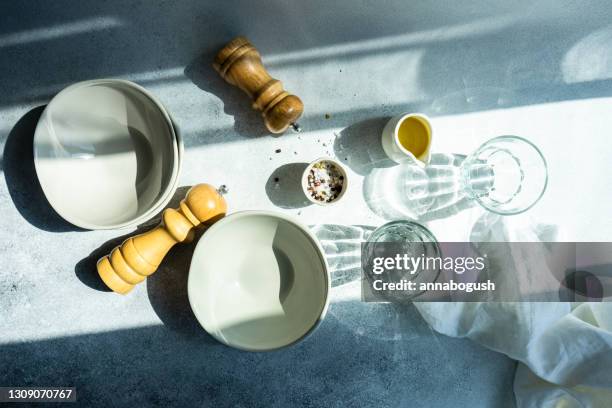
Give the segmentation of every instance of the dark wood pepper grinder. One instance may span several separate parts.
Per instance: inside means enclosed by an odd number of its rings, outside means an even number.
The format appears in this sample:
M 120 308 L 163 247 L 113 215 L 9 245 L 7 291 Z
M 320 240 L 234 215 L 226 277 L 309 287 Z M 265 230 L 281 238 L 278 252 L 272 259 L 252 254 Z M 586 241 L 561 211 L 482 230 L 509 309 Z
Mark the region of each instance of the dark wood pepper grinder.
M 271 77 L 263 65 L 260 54 L 254 46 L 245 37 L 237 37 L 224 46 L 214 59 L 213 67 L 227 82 L 243 90 L 253 101 L 253 108 L 262 112 L 265 124 L 269 131 L 276 134 L 284 132 L 288 127 L 292 127 L 295 131 L 300 131 L 300 127 L 296 122 L 303 112 L 303 103 L 298 97 L 285 91 L 281 82 Z

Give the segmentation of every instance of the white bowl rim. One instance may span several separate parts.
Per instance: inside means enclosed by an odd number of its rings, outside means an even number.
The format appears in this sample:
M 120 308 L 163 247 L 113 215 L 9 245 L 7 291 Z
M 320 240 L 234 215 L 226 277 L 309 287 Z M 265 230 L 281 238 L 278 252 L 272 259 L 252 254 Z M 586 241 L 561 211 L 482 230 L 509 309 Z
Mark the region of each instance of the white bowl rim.
M 202 328 L 219 342 L 230 347 L 245 351 L 256 352 L 266 352 L 279 350 L 295 344 L 307 338 L 318 328 L 325 317 L 329 307 L 331 288 L 331 280 L 328 263 L 323 249 L 319 241 L 308 227 L 295 218 L 278 212 L 262 210 L 243 210 L 231 214 L 214 223 L 211 227 L 210 226 L 199 240 L 194 250 L 194 254 L 198 247 L 207 241 L 207 233 L 211 237 L 210 231 L 214 231 L 223 227 L 223 225 L 233 221 L 238 218 L 253 216 L 267 216 L 280 219 L 291 224 L 301 230 L 311 242 L 317 251 L 324 270 L 324 276 L 326 283 L 324 305 L 316 321 L 305 333 L 295 340 L 289 343 L 277 347 L 266 349 L 258 349 L 229 344 L 226 340 L 207 330 L 193 305 L 192 298 L 196 295 L 192 293 L 192 278 L 193 256 L 189 269 L 187 287 L 188 300 L 193 313 Z
M 301 184 L 303 192 L 308 200 L 312 203 L 322 206 L 326 206 L 336 204 L 343 197 L 346 192 L 348 188 L 348 175 L 346 170 L 342 164 L 337 160 L 330 157 L 323 156 L 317 159 L 308 164 L 302 175 Z M 333 163 L 340 171 L 344 177 L 343 187 L 340 193 L 336 199 L 330 202 L 321 202 L 316 200 L 309 195 L 307 189 L 308 182 L 307 181 L 308 173 L 316 163 L 327 161 Z
M 176 165 L 176 176 L 170 181 L 168 189 L 164 193 L 158 202 L 154 203 L 151 208 L 140 216 L 134 219 L 134 221 L 128 225 L 121 227 L 117 227 L 117 229 L 135 226 L 145 222 L 158 213 L 163 210 L 172 199 L 178 187 L 180 172 L 181 172 L 184 149 L 183 141 L 177 126 L 170 113 L 166 111 L 166 113 L 170 119 L 170 126 L 175 137 L 178 153 L 176 156 L 177 167 Z
M 140 92 L 156 106 L 166 121 L 170 133 L 173 138 L 173 152 L 174 160 L 170 181 L 160 199 L 141 215 L 123 223 L 104 225 L 99 225 L 76 219 L 69 214 L 65 214 L 59 209 L 47 198 L 47 200 L 53 209 L 64 219 L 70 223 L 78 227 L 90 230 L 107 230 L 134 227 L 146 220 L 153 214 L 168 204 L 177 188 L 179 176 L 182 164 L 182 155 L 184 150 L 182 138 L 178 134 L 179 132 L 175 131 L 174 124 L 168 112 L 158 99 L 143 87 L 131 81 L 113 78 L 101 78 L 82 81 L 69 85 L 58 92 L 48 103 L 42 113 L 41 118 L 57 99 L 64 94 L 81 87 L 90 86 L 97 84 L 110 83 L 119 84 L 136 90 Z M 39 168 L 39 156 L 37 150 L 39 135 L 39 128 L 40 122 L 38 122 L 34 133 L 33 144 L 34 165 L 40 182 L 41 188 L 47 197 L 45 184 L 40 181 L 38 176 Z

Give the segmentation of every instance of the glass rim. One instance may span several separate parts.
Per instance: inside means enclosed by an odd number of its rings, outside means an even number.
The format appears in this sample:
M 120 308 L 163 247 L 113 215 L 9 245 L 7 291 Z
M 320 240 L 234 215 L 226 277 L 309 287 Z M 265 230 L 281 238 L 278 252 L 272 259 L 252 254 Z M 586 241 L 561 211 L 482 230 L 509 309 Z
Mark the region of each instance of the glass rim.
M 475 200 L 486 210 L 502 216 L 507 215 L 515 215 L 520 214 L 530 209 L 537 204 L 544 194 L 548 185 L 548 164 L 540 149 L 531 141 L 521 136 L 509 135 L 502 135 L 491 138 L 479 146 L 474 153 L 480 151 L 482 147 L 491 143 L 502 140 L 518 140 L 530 146 L 541 160 L 544 166 L 544 184 L 537 198 L 528 206 L 517 211 L 506 211 L 495 209 L 484 203 L 480 196 L 471 196 Z
M 393 241 L 371 241 L 370 238 L 376 233 L 381 231 L 386 228 L 396 225 L 407 225 L 414 226 L 426 235 L 432 241 L 425 241 L 434 245 L 436 253 L 441 257 L 442 251 L 439 242 L 433 233 L 425 226 L 415 221 L 409 220 L 395 220 L 386 223 L 378 227 L 370 234 L 366 240 L 367 243 L 372 244 L 389 242 Z M 401 302 L 410 302 L 427 291 L 420 291 L 402 299 Z M 442 270 L 438 269 L 433 280 L 435 283 L 438 279 Z M 361 271 L 367 276 L 366 279 L 369 279 L 369 274 L 364 270 Z M 399 302 L 396 298 L 388 301 Z M 416 241 L 408 241 L 412 243 Z
M 366 241 L 370 243 L 377 242 L 387 242 L 385 241 L 371 241 L 371 237 L 383 230 L 385 228 L 396 225 L 410 225 L 414 226 L 418 229 L 422 230 L 430 239 L 432 240 L 428 242 L 432 242 L 438 245 L 439 243 L 437 239 L 433 233 L 425 226 L 415 221 L 411 220 L 393 220 L 395 221 L 390 221 L 376 228 L 368 237 Z

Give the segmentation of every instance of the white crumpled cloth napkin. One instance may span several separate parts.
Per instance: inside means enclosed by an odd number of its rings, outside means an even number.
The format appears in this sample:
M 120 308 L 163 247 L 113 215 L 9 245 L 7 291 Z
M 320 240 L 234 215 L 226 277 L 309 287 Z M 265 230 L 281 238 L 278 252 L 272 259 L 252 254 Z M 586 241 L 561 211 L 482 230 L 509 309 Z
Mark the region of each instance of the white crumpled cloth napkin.
M 586 407 L 612 407 L 612 303 L 581 303 L 545 302 L 436 303 L 414 302 L 426 322 L 437 332 L 454 337 L 467 337 L 493 350 L 503 353 L 519 362 L 515 376 L 514 389 L 518 408 L 550 407 L 561 408 Z M 360 278 L 356 252 L 360 245 L 354 241 L 366 239 L 372 227 L 346 227 L 325 225 L 313 227 L 327 254 L 333 279 L 339 283 Z M 550 226 L 534 225 L 527 217 L 499 217 L 492 214 L 484 214 L 487 227 L 482 229 L 480 235 L 470 237 L 473 242 L 548 242 L 558 240 L 558 232 Z M 503 265 L 516 265 L 511 250 L 499 254 L 506 258 L 498 261 Z

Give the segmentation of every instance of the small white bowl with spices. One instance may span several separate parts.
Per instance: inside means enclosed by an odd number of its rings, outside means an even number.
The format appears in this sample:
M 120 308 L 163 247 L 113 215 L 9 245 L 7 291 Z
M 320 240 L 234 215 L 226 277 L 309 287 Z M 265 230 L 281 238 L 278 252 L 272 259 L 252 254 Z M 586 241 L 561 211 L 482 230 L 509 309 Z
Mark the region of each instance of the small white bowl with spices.
M 346 171 L 340 163 L 332 158 L 322 157 L 309 164 L 305 170 L 302 177 L 302 189 L 308 200 L 313 203 L 320 205 L 329 205 L 337 202 L 342 198 L 346 191 L 348 186 L 348 179 Z

